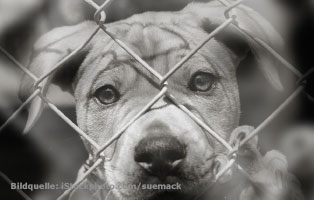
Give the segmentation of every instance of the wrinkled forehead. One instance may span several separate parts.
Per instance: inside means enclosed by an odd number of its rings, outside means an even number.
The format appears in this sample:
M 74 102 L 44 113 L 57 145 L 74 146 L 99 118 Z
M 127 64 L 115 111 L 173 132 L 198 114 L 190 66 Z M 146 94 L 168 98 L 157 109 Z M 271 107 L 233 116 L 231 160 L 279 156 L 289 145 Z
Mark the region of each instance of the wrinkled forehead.
M 207 36 L 206 32 L 197 27 L 186 25 L 171 24 L 135 23 L 130 24 L 121 22 L 119 25 L 113 26 L 108 30 L 124 43 L 137 55 L 141 58 L 159 74 L 164 75 L 172 68 L 186 55 L 199 44 Z M 92 79 L 94 82 L 101 74 L 113 71 L 117 72 L 121 66 L 127 67 L 152 79 L 156 79 L 124 49 L 103 33 L 97 36 L 97 40 L 81 67 L 79 72 L 79 76 L 78 80 L 88 80 L 89 85 Z M 211 40 L 189 60 L 186 63 L 182 68 L 191 67 L 198 67 L 196 65 L 206 65 L 209 70 L 216 71 L 215 67 L 217 65 L 215 56 L 221 52 L 221 44 L 213 40 Z M 125 69 L 121 69 L 121 73 L 125 73 Z
M 114 25 L 108 30 L 119 40 L 126 44 L 133 52 L 144 60 L 152 60 L 157 57 L 166 55 L 172 53 L 182 54 L 182 52 L 190 50 L 196 43 L 197 39 L 205 35 L 204 33 L 195 27 L 188 27 L 171 24 L 160 24 L 148 23 L 144 24 L 139 22 L 135 22 L 131 24 L 122 22 L 114 26 Z M 90 59 L 95 60 L 95 55 L 98 62 L 108 60 L 123 61 L 132 60 L 132 57 L 126 51 L 110 38 L 103 33 L 96 42 L 90 54 L 89 55 Z M 193 35 L 197 37 L 193 39 Z

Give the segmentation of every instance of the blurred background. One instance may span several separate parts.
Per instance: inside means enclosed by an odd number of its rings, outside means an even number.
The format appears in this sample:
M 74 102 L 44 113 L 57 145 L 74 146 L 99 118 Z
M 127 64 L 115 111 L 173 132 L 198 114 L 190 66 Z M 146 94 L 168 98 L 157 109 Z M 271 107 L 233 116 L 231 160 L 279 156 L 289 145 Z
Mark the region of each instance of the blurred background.
M 7 175 L 14 182 L 43 183 L 47 181 L 52 182 L 71 182 L 75 180 L 77 171 L 82 164 L 87 158 L 87 154 L 81 141 L 74 130 L 67 125 L 49 109 L 45 109 L 38 123 L 28 135 L 23 135 L 22 131 L 26 121 L 27 111 L 23 111 L 13 123 L 0 133 L 0 171 Z M 32 44 L 42 35 L 57 26 L 73 25 L 83 21 L 93 19 L 94 10 L 82 0 L 0 0 L 0 46 L 7 51 L 22 64 L 26 66 L 31 55 Z M 262 152 L 272 149 L 279 149 L 286 154 L 291 165 L 291 171 L 297 175 L 301 181 L 303 189 L 309 200 L 314 198 L 314 136 L 314 105 L 305 93 L 286 110 L 266 129 L 260 138 L 260 147 Z M 288 53 L 286 58 L 296 66 L 303 74 L 314 65 L 314 3 L 310 0 L 253 0 L 246 4 L 258 11 L 273 24 L 285 39 L 285 49 Z M 238 74 L 242 107 L 242 114 L 241 123 L 256 126 L 266 118 L 296 87 L 294 78 L 282 68 L 282 78 L 286 87 L 284 92 L 274 91 L 266 82 L 261 74 L 255 69 L 240 69 Z M 18 91 L 22 72 L 0 52 L 0 124 L 4 123 L 7 118 L 16 110 L 21 103 L 18 97 Z M 147 11 L 171 11 L 180 10 L 193 0 L 114 0 L 107 13 L 107 22 L 111 22 L 126 18 L 136 13 L 141 13 Z M 51 87 L 48 97 L 75 123 L 74 101 L 71 95 L 61 92 L 57 87 Z M 0 177 L 0 199 L 23 199 L 19 194 L 10 189 L 10 185 Z M 314 80 L 313 75 L 307 82 L 306 91 L 314 97 Z M 26 190 L 25 192 L 32 196 L 34 192 Z M 94 0 L 100 5 L 104 0 Z M 304 169 L 299 166 L 309 166 Z

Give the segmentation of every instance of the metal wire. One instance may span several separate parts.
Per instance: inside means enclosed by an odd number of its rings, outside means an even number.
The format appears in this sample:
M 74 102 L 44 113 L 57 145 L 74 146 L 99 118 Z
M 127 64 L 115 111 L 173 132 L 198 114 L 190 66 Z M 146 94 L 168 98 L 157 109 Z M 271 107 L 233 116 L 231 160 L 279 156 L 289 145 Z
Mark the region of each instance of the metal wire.
M 99 157 L 102 152 L 122 135 L 127 128 L 132 124 L 140 117 L 146 112 L 161 98 L 162 98 L 167 91 L 167 89 L 168 88 L 164 87 L 157 96 L 156 96 L 135 116 L 125 125 L 124 125 L 120 131 L 107 142 L 100 148 L 96 155 L 96 157 Z
M 73 190 L 76 188 L 80 187 L 83 182 L 97 167 L 104 162 L 103 158 L 99 158 L 83 175 L 76 181 L 75 182 L 72 186 L 61 195 L 57 198 L 57 200 L 61 200 L 68 196 L 72 191 Z
M 234 19 L 231 18 L 226 21 L 218 27 L 205 38 L 203 42 L 202 42 L 193 50 L 187 55 L 170 70 L 161 80 L 161 83 L 159 84 L 162 84 L 172 75 L 181 67 L 182 67 L 185 62 L 186 62 L 196 53 L 210 40 L 216 35 L 233 22 Z
M 0 46 L 0 50 L 2 54 L 6 56 L 14 65 L 15 63 L 15 66 L 19 67 L 21 70 L 35 81 L 37 81 L 37 77 L 30 71 L 25 67 L 10 54 L 4 49 Z
M 230 151 L 232 150 L 232 148 L 229 143 L 225 140 L 218 134 L 208 126 L 203 121 L 198 118 L 188 109 L 183 105 L 179 103 L 178 102 L 174 96 L 169 94 L 168 96 L 177 107 L 178 107 L 190 117 L 200 126 L 204 129 L 220 143 Z
M 1 124 L 0 130 L 0 134 L 8 124 L 13 121 L 24 108 L 40 93 L 40 89 L 38 89 L 34 91 L 33 94 L 30 95 L 25 102 L 22 103 L 19 107 L 6 121 L 2 126 Z
M 10 184 L 14 183 L 6 174 L 0 171 L 0 177 L 4 180 L 9 184 L 12 185 Z M 17 188 L 17 189 L 14 190 L 21 195 L 25 200 L 33 200 L 22 190 Z
M 89 42 L 90 42 L 100 29 L 100 27 L 97 27 L 88 38 L 85 42 L 76 49 L 69 54 L 69 55 L 64 58 L 53 67 L 52 68 L 49 72 L 43 75 L 36 81 L 34 85 L 36 87 L 45 79 L 49 76 L 50 76 L 58 69 L 63 66 L 66 62 L 70 60 L 76 55 L 83 49 L 86 47 Z
M 36 97 L 40 97 L 58 116 L 75 130 L 81 137 L 85 141 L 92 145 L 96 150 L 95 155 L 90 155 L 92 159 L 91 167 L 74 183 L 72 187 L 65 191 L 57 200 L 61 200 L 71 194 L 75 188 L 79 187 L 88 176 L 98 167 L 106 161 L 103 155 L 105 150 L 122 136 L 127 128 L 132 125 L 135 121 L 149 111 L 154 104 L 163 97 L 171 98 L 171 102 L 184 112 L 215 139 L 227 149 L 229 155 L 233 155 L 230 159 L 227 165 L 222 168 L 214 177 L 217 182 L 236 162 L 233 156 L 236 156 L 238 148 L 249 141 L 259 133 L 283 111 L 304 89 L 301 85 L 267 118 L 253 131 L 245 138 L 244 138 L 236 148 L 231 146 L 224 138 L 196 116 L 187 108 L 178 102 L 175 98 L 167 89 L 167 80 L 207 43 L 228 26 L 233 26 L 244 36 L 254 41 L 254 45 L 259 45 L 266 50 L 280 62 L 297 76 L 303 83 L 313 73 L 314 69 L 303 75 L 291 64 L 265 42 L 260 39 L 253 36 L 248 32 L 237 25 L 236 20 L 236 16 L 233 12 L 242 2 L 242 0 L 234 1 L 231 3 L 227 0 L 216 0 L 226 7 L 224 12 L 226 19 L 220 26 L 210 33 L 203 41 L 181 60 L 163 76 L 147 63 L 122 41 L 118 39 L 111 33 L 107 29 L 104 23 L 106 19 L 106 9 L 113 0 L 107 0 L 100 6 L 92 0 L 85 0 L 86 3 L 92 6 L 95 10 L 94 19 L 98 26 L 85 41 L 78 47 L 54 66 L 50 71 L 38 78 L 34 74 L 21 64 L 12 56 L 2 48 L 0 46 L 0 51 L 7 57 L 27 75 L 35 81 L 34 87 L 34 91 L 29 97 L 9 118 L 0 128 L 0 132 L 11 122 L 12 122 L 21 111 L 24 108 Z M 42 94 L 40 88 L 36 88 L 42 81 L 53 74 L 57 70 L 62 67 L 64 63 L 71 59 L 81 51 L 94 37 L 100 29 L 112 39 L 119 46 L 123 49 L 143 67 L 158 79 L 160 87 L 160 92 L 137 114 L 127 123 L 110 139 L 103 145 L 98 144 L 68 118 L 52 103 Z M 25 199 L 30 200 L 29 196 L 24 196 Z M 238 168 L 242 169 L 239 165 Z
M 77 126 L 67 117 L 52 103 L 45 97 L 41 94 L 38 95 L 42 98 L 42 99 L 48 106 L 51 110 L 52 110 L 62 119 L 78 133 L 82 138 L 88 142 L 97 149 L 99 148 L 99 145 L 93 140 L 83 131 Z

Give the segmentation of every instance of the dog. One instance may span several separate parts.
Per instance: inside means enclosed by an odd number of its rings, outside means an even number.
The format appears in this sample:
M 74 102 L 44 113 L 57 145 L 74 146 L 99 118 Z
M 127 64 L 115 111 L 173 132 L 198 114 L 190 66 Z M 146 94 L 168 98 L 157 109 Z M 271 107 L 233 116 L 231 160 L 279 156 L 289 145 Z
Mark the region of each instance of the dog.
M 218 154 L 225 151 L 225 148 L 165 96 L 152 106 L 150 110 L 129 126 L 121 137 L 104 151 L 104 156 L 109 159 L 94 172 L 97 178 L 110 185 L 122 184 L 127 185 L 180 184 L 180 190 L 136 190 L 128 188 L 112 188 L 109 199 L 147 200 L 170 199 L 192 199 L 208 189 L 208 186 L 214 183 L 215 160 Z M 121 48 L 108 36 L 100 31 L 83 50 L 39 85 L 44 95 L 47 91 L 48 87 L 52 82 L 74 95 L 76 101 L 77 125 L 100 145 L 104 144 L 139 112 L 159 91 L 158 80 Z M 277 89 L 282 88 L 278 72 L 274 65 L 275 61 L 264 49 L 254 43 L 251 38 L 243 37 L 231 24 L 212 39 L 167 80 L 169 92 L 176 97 L 179 103 L 185 106 L 195 115 L 228 141 L 231 133 L 239 125 L 240 113 L 240 101 L 236 75 L 237 67 L 252 53 L 259 62 L 259 68 L 269 82 Z M 224 6 L 217 2 L 191 3 L 179 12 L 149 12 L 132 16 L 124 20 L 106 24 L 107 30 L 124 42 L 160 74 L 164 75 L 210 33 L 225 21 Z M 35 45 L 32 60 L 28 68 L 38 77 L 48 72 L 61 60 L 87 39 L 97 26 L 94 22 L 86 22 L 73 26 L 56 28 L 42 37 Z M 237 14 L 236 23 L 252 35 L 261 39 L 274 47 L 279 45 L 281 38 L 274 28 L 256 12 L 244 5 L 232 10 Z M 30 107 L 27 130 L 38 118 L 44 104 L 40 98 L 35 98 Z M 25 99 L 34 91 L 33 87 L 34 81 L 25 75 L 21 85 L 21 97 Z M 85 142 L 86 149 L 93 155 L 97 152 L 89 143 Z

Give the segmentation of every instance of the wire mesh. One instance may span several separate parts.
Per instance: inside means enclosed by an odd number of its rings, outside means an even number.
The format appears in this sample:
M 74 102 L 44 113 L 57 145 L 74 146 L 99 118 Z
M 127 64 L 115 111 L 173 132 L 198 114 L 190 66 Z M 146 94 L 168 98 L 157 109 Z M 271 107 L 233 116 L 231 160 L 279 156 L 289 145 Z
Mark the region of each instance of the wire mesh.
M 187 108 L 178 102 L 175 97 L 167 89 L 167 81 L 176 71 L 208 42 L 227 27 L 232 26 L 236 28 L 240 34 L 253 40 L 255 44 L 260 46 L 266 50 L 300 79 L 298 83 L 302 83 L 313 73 L 314 69 L 312 69 L 303 75 L 291 64 L 265 42 L 258 38 L 256 38 L 240 27 L 236 24 L 237 17 L 232 11 L 242 4 L 243 0 L 234 1 L 218 0 L 225 8 L 225 13 L 226 20 L 206 37 L 202 42 L 181 60 L 163 76 L 156 71 L 122 41 L 118 39 L 111 33 L 107 31 L 105 23 L 106 17 L 105 10 L 113 0 L 107 0 L 100 6 L 92 0 L 85 0 L 87 4 L 93 7 L 95 11 L 94 19 L 98 26 L 86 40 L 75 50 L 55 65 L 48 73 L 44 74 L 40 77 L 36 77 L 32 72 L 22 65 L 12 56 L 2 48 L 0 46 L 0 51 L 10 60 L 30 77 L 35 81 L 34 87 L 34 91 L 29 97 L 8 119 L 0 128 L 0 132 L 11 122 L 15 119 L 18 114 L 37 96 L 41 98 L 48 106 L 51 109 L 77 132 L 81 136 L 83 140 L 91 144 L 97 151 L 96 155 L 91 155 L 90 164 L 87 171 L 74 183 L 72 187 L 64 192 L 57 200 L 63 199 L 72 193 L 71 192 L 78 186 L 100 165 L 107 160 L 101 155 L 106 149 L 122 136 L 126 129 L 140 117 L 146 113 L 157 101 L 163 97 L 170 98 L 172 103 L 184 112 L 190 117 L 210 135 L 225 147 L 230 157 L 229 163 L 215 175 L 216 182 L 229 170 L 236 164 L 235 157 L 239 148 L 244 144 L 251 140 L 254 136 L 258 134 L 284 110 L 288 107 L 291 102 L 305 89 L 301 85 L 268 117 L 245 138 L 241 142 L 237 147 L 233 147 L 221 136 L 204 122 L 196 116 Z M 104 145 L 99 145 L 69 119 L 53 104 L 41 93 L 41 88 L 37 86 L 44 80 L 50 76 L 66 62 L 82 50 L 93 38 L 100 29 L 106 34 L 140 64 L 145 69 L 153 75 L 159 80 L 160 92 L 136 115 L 126 124 L 110 139 Z M 28 200 L 31 198 L 23 194 L 21 195 Z

